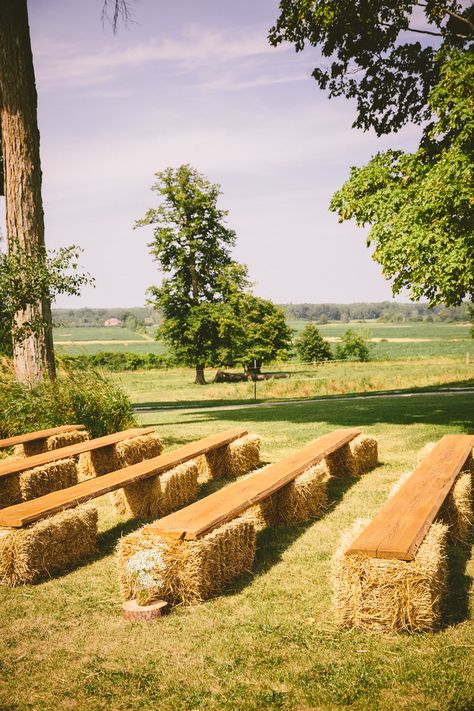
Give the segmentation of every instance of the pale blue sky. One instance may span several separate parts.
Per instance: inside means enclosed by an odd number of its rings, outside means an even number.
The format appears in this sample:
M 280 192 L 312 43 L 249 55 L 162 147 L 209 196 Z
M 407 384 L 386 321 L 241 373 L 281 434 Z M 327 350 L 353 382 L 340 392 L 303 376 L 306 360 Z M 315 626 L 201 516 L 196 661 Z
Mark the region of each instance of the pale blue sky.
M 56 306 L 128 306 L 144 304 L 146 288 L 161 279 L 146 247 L 152 233 L 147 229 L 132 230 L 133 222 L 157 201 L 150 189 L 156 171 L 188 162 L 223 187 L 222 206 L 230 210 L 228 222 L 237 232 L 236 258 L 248 265 L 256 294 L 281 302 L 342 302 L 390 299 L 390 289 L 367 250 L 363 231 L 350 224 L 340 225 L 328 209 L 329 198 L 348 176 L 349 166 L 365 163 L 375 151 L 391 146 L 413 149 L 419 132 L 412 126 L 379 142 L 373 135 L 351 129 L 355 109 L 346 99 L 329 101 L 309 75 L 314 65 L 314 50 L 297 55 L 291 47 L 272 49 L 265 38 L 278 12 L 278 0 L 140 0 L 135 3 L 135 23 L 113 35 L 109 27 L 102 28 L 100 17 L 102 0 L 29 0 L 29 12 L 38 91 L 47 243 L 50 248 L 76 243 L 84 247 L 82 265 L 96 277 L 96 288 L 85 290 L 81 299 L 62 298 Z

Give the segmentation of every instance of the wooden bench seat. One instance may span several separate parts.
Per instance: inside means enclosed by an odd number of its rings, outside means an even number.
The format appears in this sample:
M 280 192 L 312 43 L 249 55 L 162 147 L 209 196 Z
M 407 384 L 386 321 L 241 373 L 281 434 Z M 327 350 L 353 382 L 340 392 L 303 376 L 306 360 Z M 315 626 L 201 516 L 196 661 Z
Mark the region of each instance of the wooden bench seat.
M 379 513 L 354 541 L 346 551 L 345 555 L 363 554 L 373 557 L 386 559 L 413 560 L 417 551 L 445 500 L 456 479 L 469 457 L 474 446 L 474 435 L 445 435 L 437 444 L 431 452 L 418 466 L 412 475 L 399 490 L 396 494 L 391 497 Z
M 35 431 L 12 437 L 3 439 L 0 439 L 0 448 L 4 448 L 46 439 L 54 435 L 67 433 L 75 431 L 84 430 L 84 425 L 65 425 L 39 431 Z
M 212 494 L 176 512 L 162 518 L 146 527 L 146 531 L 178 539 L 195 539 L 200 537 L 227 521 L 231 520 L 250 507 L 273 494 L 310 467 L 348 443 L 360 434 L 360 430 L 352 429 L 338 429 L 317 439 L 296 453 L 279 462 L 273 464 L 243 480 L 235 482 Z
M 89 440 L 32 456 L 7 462 L 0 465 L 0 478 L 9 476 L 62 459 L 70 458 L 94 450 L 113 445 L 130 438 L 153 433 L 155 429 L 151 427 L 146 428 L 133 428 L 101 437 Z
M 0 527 L 20 528 L 24 526 L 66 509 L 71 508 L 92 499 L 117 490 L 151 476 L 158 475 L 183 463 L 218 448 L 226 445 L 247 434 L 246 430 L 238 428 L 211 436 L 189 444 L 167 453 L 101 476 L 97 478 L 87 480 L 68 488 L 62 489 L 32 500 L 23 502 L 0 510 Z M 151 429 L 134 431 L 138 434 L 148 433 Z M 64 449 L 74 449 L 82 445 L 75 445 Z

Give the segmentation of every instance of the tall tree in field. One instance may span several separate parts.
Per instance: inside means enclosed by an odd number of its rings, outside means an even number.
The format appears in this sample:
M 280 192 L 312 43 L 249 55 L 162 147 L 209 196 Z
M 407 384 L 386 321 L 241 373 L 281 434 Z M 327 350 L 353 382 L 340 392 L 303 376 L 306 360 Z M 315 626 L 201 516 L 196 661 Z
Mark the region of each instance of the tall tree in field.
M 246 285 L 246 269 L 233 261 L 229 253 L 235 242 L 235 233 L 225 225 L 226 211 L 216 206 L 220 192 L 219 185 L 213 184 L 189 165 L 183 165 L 176 169 L 169 168 L 156 174 L 156 181 L 152 188 L 162 198 L 159 207 L 150 209 L 135 226 L 154 225 L 154 237 L 150 245 L 152 254 L 166 276 L 159 287 L 150 287 L 151 301 L 163 313 L 164 321 L 160 333 L 171 346 L 177 361 L 196 368 L 195 383 L 205 384 L 204 369 L 206 365 L 214 364 L 219 352 L 230 337 L 235 321 L 232 303 L 236 293 Z
M 26 0 L 1 0 L 0 6 L 0 116 L 6 209 L 6 225 L 9 250 L 21 249 L 26 255 L 38 254 L 44 247 L 44 225 L 41 189 L 41 171 L 37 117 L 37 98 L 29 31 Z M 14 361 L 17 377 L 21 382 L 34 383 L 41 379 L 46 370 L 53 379 L 55 370 L 51 322 L 51 308 L 47 298 L 35 303 L 29 304 L 15 315 L 15 322 L 19 329 L 27 322 L 42 322 L 42 326 L 27 337 L 14 343 Z
M 338 212 L 341 220 L 355 218 L 358 224 L 371 225 L 368 243 L 375 244 L 374 259 L 381 264 L 385 275 L 391 280 L 394 294 L 407 287 L 413 299 L 428 298 L 431 304 L 457 305 L 464 297 L 472 298 L 474 287 L 473 145 L 474 85 L 473 76 L 474 6 L 471 2 L 452 0 L 394 2 L 386 0 L 280 0 L 280 15 L 269 34 L 272 45 L 289 40 L 299 52 L 307 45 L 319 48 L 322 59 L 312 73 L 320 88 L 328 91 L 330 97 L 343 96 L 356 100 L 357 113 L 354 126 L 365 130 L 372 129 L 379 135 L 396 131 L 408 122 L 424 124 L 419 150 L 412 154 L 390 151 L 375 156 L 366 167 L 352 169 L 350 179 L 333 198 L 330 208 Z
M 0 162 L 0 195 L 5 194 L 7 239 L 9 251 L 21 250 L 25 255 L 42 261 L 41 268 L 47 265 L 44 234 L 44 222 L 41 186 L 42 179 L 37 116 L 37 96 L 30 38 L 26 0 L 0 0 L 0 138 L 2 158 Z M 55 378 L 55 366 L 52 333 L 51 304 L 49 297 L 45 296 L 28 304 L 15 314 L 14 344 L 13 351 L 15 371 L 18 379 L 23 382 L 32 384 L 39 381 L 45 374 Z M 103 0 L 103 18 L 107 18 L 107 8 L 112 5 L 112 24 L 115 32 L 120 19 L 127 21 L 130 17 L 130 8 L 127 0 Z M 33 323 L 37 325 L 25 338 L 25 326 Z

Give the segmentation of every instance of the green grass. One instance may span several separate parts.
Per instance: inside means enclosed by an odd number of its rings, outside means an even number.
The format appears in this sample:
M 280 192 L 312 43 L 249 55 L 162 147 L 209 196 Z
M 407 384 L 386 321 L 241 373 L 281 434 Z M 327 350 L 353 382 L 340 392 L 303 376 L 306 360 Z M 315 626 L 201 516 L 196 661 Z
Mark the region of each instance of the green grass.
M 460 361 L 438 359 L 433 361 L 395 361 L 359 363 L 355 362 L 327 363 L 316 367 L 287 364 L 276 367 L 291 374 L 290 378 L 282 380 L 270 380 L 257 383 L 256 390 L 258 400 L 281 400 L 289 398 L 307 398 L 334 395 L 447 385 L 474 385 L 474 374 L 473 365 Z M 191 406 L 197 404 L 221 404 L 242 402 L 253 400 L 254 384 L 249 382 L 239 383 L 212 383 L 215 371 L 207 371 L 206 376 L 209 382 L 205 387 L 193 384 L 194 374 L 191 369 L 174 368 L 165 370 L 132 371 L 114 374 L 114 378 L 120 383 L 135 404 L 148 405 L 160 405 L 173 403 L 182 406 Z
M 96 340 L 105 341 L 131 341 L 142 342 L 148 339 L 143 335 L 126 328 L 116 327 L 90 328 L 84 327 L 64 328 L 60 327 L 53 330 L 54 343 L 58 345 L 62 341 L 92 341 Z
M 335 427 L 358 425 L 379 439 L 381 466 L 350 485 L 342 481 L 332 491 L 332 505 L 324 518 L 295 528 L 267 530 L 259 535 L 255 567 L 218 597 L 192 609 L 179 609 L 154 624 L 134 624 L 122 620 L 113 551 L 117 538 L 139 524 L 116 518 L 106 497 L 100 501 L 100 552 L 93 562 L 38 586 L 0 590 L 0 608 L 2 612 L 0 707 L 4 709 L 155 709 L 165 711 L 229 709 L 242 711 L 328 709 L 413 709 L 468 710 L 474 707 L 474 630 L 470 593 L 474 564 L 453 549 L 452 588 L 444 628 L 437 634 L 394 637 L 340 630 L 332 622 L 330 564 L 340 533 L 359 516 L 374 516 L 400 472 L 414 467 L 418 448 L 446 433 L 466 432 L 472 428 L 474 410 L 472 396 L 451 394 L 444 396 L 427 395 L 392 399 L 329 401 L 220 412 L 147 414 L 139 422 L 155 425 L 169 448 L 238 425 L 263 435 L 263 459 L 272 462 Z
M 456 323 L 435 323 L 413 322 L 400 324 L 394 323 L 383 323 L 376 321 L 368 321 L 362 322 L 354 321 L 349 323 L 334 322 L 322 325 L 314 322 L 318 329 L 324 337 L 339 337 L 349 328 L 357 331 L 368 332 L 375 338 L 418 338 L 447 339 L 470 339 L 470 324 L 466 322 Z M 289 320 L 287 325 L 300 332 L 309 321 L 299 320 Z

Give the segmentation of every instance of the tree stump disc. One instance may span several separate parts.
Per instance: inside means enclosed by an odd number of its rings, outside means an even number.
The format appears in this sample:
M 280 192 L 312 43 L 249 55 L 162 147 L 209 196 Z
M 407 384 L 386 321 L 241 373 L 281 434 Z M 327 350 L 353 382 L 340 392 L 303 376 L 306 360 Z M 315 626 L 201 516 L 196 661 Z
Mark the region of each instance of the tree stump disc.
M 130 600 L 122 604 L 122 616 L 126 619 L 132 621 L 152 621 L 162 616 L 167 611 L 168 603 L 161 600 L 144 606 L 138 605 L 137 600 Z

